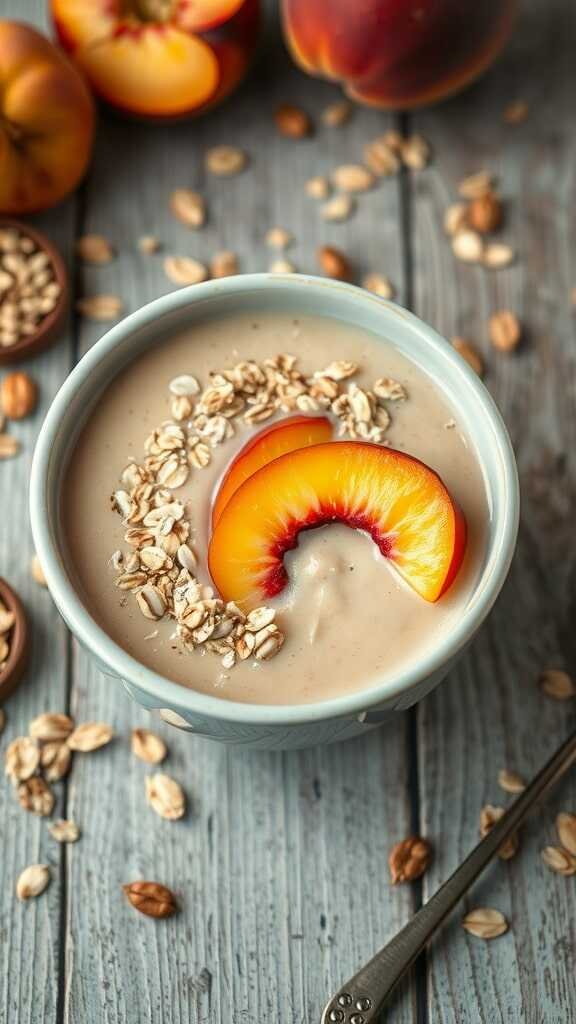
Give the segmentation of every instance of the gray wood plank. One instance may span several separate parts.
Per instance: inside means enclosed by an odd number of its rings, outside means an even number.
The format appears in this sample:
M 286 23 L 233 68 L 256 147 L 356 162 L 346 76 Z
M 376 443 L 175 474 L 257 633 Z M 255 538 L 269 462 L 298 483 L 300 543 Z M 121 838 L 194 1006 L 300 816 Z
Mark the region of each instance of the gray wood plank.
M 0 1004 L 0 1024 L 51 1024 L 55 1020 L 57 999 L 61 884 L 61 848 L 48 834 L 45 820 L 24 812 L 18 804 L 10 782 L 2 776 L 0 795 Z M 2 496 L 2 517 L 0 555 L 0 574 L 12 584 L 24 601 L 32 629 L 31 661 L 20 687 L 4 704 L 8 724 L 0 739 L 0 758 L 13 737 L 27 733 L 29 719 L 45 710 L 64 710 L 67 697 L 67 633 L 47 591 L 32 580 L 29 567 L 33 552 L 28 512 L 28 484 L 33 448 L 39 427 L 52 399 L 71 367 L 72 335 L 69 329 L 55 347 L 21 366 L 37 380 L 40 390 L 39 408 L 32 418 L 8 427 L 20 440 L 23 448 L 18 458 L 0 463 L 0 492 Z M 75 201 L 74 197 L 50 212 L 32 219 L 56 243 L 65 256 L 70 254 L 74 228 Z M 49 864 L 53 880 L 44 898 L 25 905 L 15 899 L 16 878 L 26 865 L 37 862 Z M 44 27 L 46 6 L 38 0 L 20 0 L 19 17 Z M 63 786 L 59 783 L 56 812 L 61 808 Z
M 75 653 L 73 704 L 78 719 L 110 719 L 122 737 L 108 752 L 77 760 L 70 792 L 70 810 L 84 830 L 84 839 L 68 851 L 68 927 L 65 1019 L 141 1024 L 159 1020 L 254 1023 L 263 1019 L 298 1024 L 319 1019 L 321 1007 L 331 992 L 409 918 L 413 894 L 388 889 L 386 860 L 389 845 L 409 830 L 406 722 L 354 744 L 288 755 L 237 753 L 163 727 L 171 751 L 167 769 L 185 783 L 194 809 L 185 821 L 173 824 L 158 820 L 144 802 L 144 766 L 130 758 L 126 743 L 132 726 L 151 723 L 149 717 L 129 701 L 119 684 L 101 676 L 80 650 Z M 323 129 L 315 139 L 298 144 L 276 137 L 271 117 L 277 102 L 301 101 L 316 115 L 336 91 L 303 78 L 278 55 L 277 45 L 237 99 L 205 120 L 161 129 L 104 119 L 88 191 L 86 229 L 102 232 L 118 246 L 119 258 L 108 267 L 83 270 L 85 292 L 112 291 L 121 294 L 129 310 L 172 287 L 161 272 L 162 255 L 144 258 L 134 246 L 140 233 L 158 234 L 166 251 L 207 259 L 224 246 L 240 252 L 242 271 L 265 269 L 272 258 L 263 241 L 268 228 L 280 223 L 293 230 L 297 242 L 289 254 L 301 270 L 315 270 L 314 249 L 322 241 L 343 246 L 361 270 L 382 269 L 402 288 L 397 183 L 389 181 L 363 199 L 355 219 L 344 225 L 324 225 L 302 186 L 307 178 L 361 154 L 363 143 L 390 123 L 374 112 L 359 112 L 344 133 Z M 120 883 L 139 877 L 155 877 L 178 890 L 184 909 L 178 918 L 157 924 L 138 916 L 123 900 Z M 197 188 L 207 196 L 211 218 L 203 232 L 192 233 L 172 219 L 167 208 L 170 191 L 179 186 Z M 250 169 L 235 180 L 206 179 L 203 168 L 204 149 L 220 142 L 241 145 L 250 155 Z M 404 988 L 396 1002 L 394 1021 L 414 1021 L 410 993 Z M 85 324 L 81 341 L 84 350 L 103 332 L 101 327 Z
M 512 432 L 520 466 L 523 500 L 523 518 L 518 552 L 507 587 L 476 643 L 447 681 L 419 708 L 419 743 L 423 828 L 436 842 L 438 856 L 424 883 L 428 897 L 476 842 L 479 810 L 485 802 L 505 804 L 508 798 L 497 787 L 497 771 L 505 765 L 529 777 L 575 724 L 574 705 L 557 704 L 540 695 L 535 684 L 539 670 L 551 664 L 575 670 L 573 626 L 575 568 L 571 509 L 576 485 L 574 397 L 574 321 L 568 294 L 574 282 L 575 238 L 569 215 L 575 199 L 575 146 L 571 126 L 573 9 L 559 2 L 525 6 L 515 39 L 499 64 L 479 85 L 448 105 L 420 115 L 414 121 L 435 147 L 435 167 L 418 179 L 414 186 L 416 311 L 449 337 L 457 333 L 470 338 L 483 350 L 488 366 L 487 382 Z M 511 933 L 489 945 L 464 934 L 456 918 L 434 944 L 429 959 L 429 1016 L 433 1022 L 516 1022 L 556 1024 L 573 1018 L 576 999 L 574 966 L 576 894 L 573 881 L 550 873 L 540 861 L 539 849 L 554 840 L 554 813 L 576 807 L 576 780 L 572 777 L 523 831 L 521 851 L 512 862 L 495 864 L 465 904 L 498 906 L 511 921 Z M 442 214 L 463 176 L 482 167 L 496 172 L 507 205 L 505 234 L 519 250 L 517 265 L 492 274 L 456 263 L 442 231 Z M 488 315 L 497 308 L 513 308 L 527 325 L 525 345 L 514 357 L 491 352 L 486 329 Z M 510 128 L 501 122 L 504 105 L 516 98 L 527 99 L 531 113 L 525 124 Z

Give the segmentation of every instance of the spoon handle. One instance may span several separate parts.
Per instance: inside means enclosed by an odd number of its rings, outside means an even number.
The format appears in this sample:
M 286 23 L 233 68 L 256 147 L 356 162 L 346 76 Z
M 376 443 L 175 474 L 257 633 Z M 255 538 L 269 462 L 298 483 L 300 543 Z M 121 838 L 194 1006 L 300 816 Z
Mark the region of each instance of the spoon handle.
M 576 731 L 560 747 L 492 829 L 434 895 L 415 915 L 410 922 L 334 995 L 324 1009 L 320 1024 L 371 1024 L 375 1022 L 389 994 L 414 961 L 435 932 L 497 852 L 503 843 L 518 827 L 538 800 L 559 780 L 576 760 Z

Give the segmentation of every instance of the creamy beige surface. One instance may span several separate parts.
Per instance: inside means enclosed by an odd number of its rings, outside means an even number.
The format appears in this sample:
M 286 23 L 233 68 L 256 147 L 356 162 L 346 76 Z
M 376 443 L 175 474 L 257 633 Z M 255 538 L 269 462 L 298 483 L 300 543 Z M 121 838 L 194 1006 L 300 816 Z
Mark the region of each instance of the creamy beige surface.
M 135 658 L 166 677 L 203 692 L 238 701 L 277 704 L 313 702 L 364 688 L 410 664 L 453 626 L 472 591 L 480 569 L 487 519 L 487 506 L 480 469 L 449 409 L 430 380 L 392 348 L 367 332 L 327 319 L 265 315 L 213 321 L 193 328 L 140 357 L 113 382 L 86 424 L 72 457 L 65 482 L 62 511 L 70 553 L 87 608 L 108 634 Z M 302 370 L 309 373 L 335 359 L 352 359 L 363 368 L 357 383 L 368 385 L 379 376 L 392 376 L 407 386 L 408 401 L 388 404 L 393 420 L 388 436 L 393 446 L 414 455 L 435 468 L 463 509 L 468 523 L 469 537 L 466 559 L 452 589 L 434 605 L 425 602 L 402 582 L 368 537 L 338 524 L 303 533 L 297 550 L 286 556 L 291 585 L 277 600 L 279 625 L 286 632 L 286 643 L 277 657 L 267 662 L 244 661 L 226 672 L 217 655 L 181 652 L 171 638 L 173 623 L 158 623 L 159 636 L 145 640 L 157 625 L 142 617 L 133 599 L 115 589 L 110 557 L 117 548 L 126 549 L 120 517 L 110 511 L 110 494 L 117 488 L 119 475 L 129 459 L 142 460 L 144 439 L 158 423 L 169 418 L 168 382 L 176 375 L 192 372 L 205 386 L 209 373 L 244 359 L 261 359 L 285 351 L 298 355 Z M 219 476 L 253 430 L 239 426 L 235 437 L 216 450 L 210 468 L 194 472 L 177 494 L 185 502 L 192 525 L 191 541 L 200 559 L 199 575 L 207 582 L 206 555 L 210 501 Z

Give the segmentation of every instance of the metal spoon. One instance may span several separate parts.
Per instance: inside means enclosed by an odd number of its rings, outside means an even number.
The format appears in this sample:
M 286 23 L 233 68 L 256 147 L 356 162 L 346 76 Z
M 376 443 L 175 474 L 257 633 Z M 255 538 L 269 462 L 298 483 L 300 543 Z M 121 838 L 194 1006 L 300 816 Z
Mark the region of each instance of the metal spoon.
M 371 1024 L 376 1020 L 392 990 L 412 964 L 435 932 L 495 855 L 505 840 L 517 829 L 534 805 L 566 772 L 576 760 L 576 731 L 561 746 L 485 837 L 431 899 L 415 915 L 412 920 L 332 997 L 324 1009 L 320 1024 Z

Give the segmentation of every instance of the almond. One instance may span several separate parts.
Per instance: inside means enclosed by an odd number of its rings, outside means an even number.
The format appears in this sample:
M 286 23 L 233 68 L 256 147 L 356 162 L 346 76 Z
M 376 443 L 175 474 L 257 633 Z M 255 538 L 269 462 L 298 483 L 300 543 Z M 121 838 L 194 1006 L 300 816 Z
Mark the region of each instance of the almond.
M 359 164 L 345 164 L 335 169 L 332 175 L 332 181 L 337 188 L 344 192 L 350 192 L 354 193 L 368 191 L 374 184 L 374 174 L 367 168 Z
M 150 881 L 136 881 L 122 887 L 127 898 L 133 907 L 145 915 L 159 919 L 168 917 L 174 914 L 178 909 L 175 897 L 172 891 L 161 883 Z
M 503 215 L 502 206 L 497 196 L 491 192 L 486 192 L 485 194 L 475 197 L 470 203 L 468 209 L 468 221 L 471 228 L 476 231 L 482 234 L 490 233 L 496 230 L 501 224 Z
M 330 246 L 321 246 L 317 251 L 317 260 L 324 273 L 329 277 L 335 279 L 349 281 L 352 275 L 351 266 L 346 256 L 337 248 Z
M 14 420 L 20 420 L 31 414 L 35 409 L 37 402 L 37 386 L 33 379 L 23 371 L 17 371 L 8 374 L 3 380 L 0 389 L 0 404 L 2 411 L 7 418 Z
M 489 323 L 489 333 L 490 339 L 494 347 L 500 351 L 509 352 L 517 348 L 521 338 L 521 330 L 519 321 L 515 314 L 508 310 L 496 311 L 490 318 Z
M 276 109 L 274 116 L 276 126 L 281 135 L 292 138 L 299 139 L 312 135 L 313 130 L 313 126 L 310 118 L 306 112 L 297 106 L 289 104 L 283 104 Z

